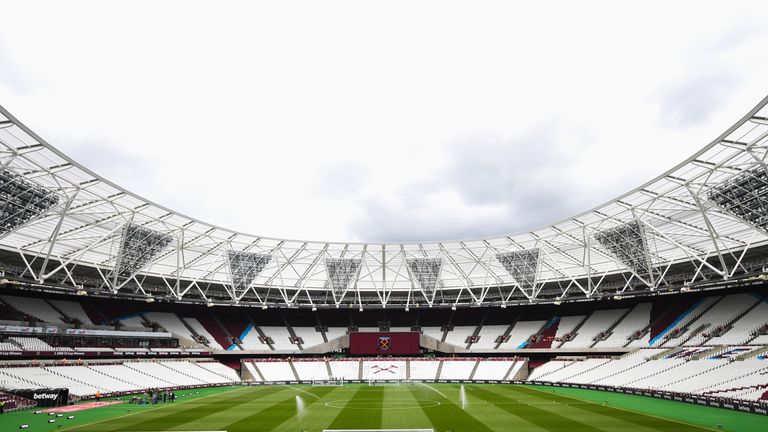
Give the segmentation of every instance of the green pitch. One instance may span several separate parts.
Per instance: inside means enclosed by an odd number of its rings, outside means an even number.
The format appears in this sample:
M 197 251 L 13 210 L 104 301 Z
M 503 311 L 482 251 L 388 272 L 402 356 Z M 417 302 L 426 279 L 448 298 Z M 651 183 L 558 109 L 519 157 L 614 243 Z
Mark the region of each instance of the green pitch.
M 413 384 L 398 386 L 347 385 L 343 387 L 279 386 L 221 388 L 184 392 L 176 403 L 156 406 L 114 405 L 74 413 L 75 419 L 58 418 L 55 425 L 46 422 L 53 417 L 23 412 L 0 415 L 0 431 L 18 430 L 19 424 L 28 423 L 32 432 L 70 431 L 77 432 L 227 431 L 232 432 L 303 431 L 319 432 L 326 429 L 432 428 L 437 432 L 557 431 L 576 432 L 640 431 L 645 432 L 662 431 L 689 432 L 706 430 L 747 431 L 768 430 L 768 417 L 643 397 L 586 390 L 541 388 L 528 386 L 468 384 L 464 386 L 465 403 L 462 408 L 460 384 Z

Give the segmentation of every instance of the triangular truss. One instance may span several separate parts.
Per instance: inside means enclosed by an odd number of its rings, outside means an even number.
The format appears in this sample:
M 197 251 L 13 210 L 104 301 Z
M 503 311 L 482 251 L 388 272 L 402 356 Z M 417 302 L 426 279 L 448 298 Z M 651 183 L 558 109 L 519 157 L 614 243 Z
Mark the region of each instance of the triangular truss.
M 761 165 L 755 168 L 749 169 L 710 189 L 707 194 L 708 200 L 734 215 L 763 230 L 768 232 L 768 175 L 765 168 Z
M 59 196 L 54 193 L 31 182 L 4 168 L 0 173 L 0 235 L 5 234 L 25 224 L 31 220 L 44 214 L 59 203 Z
M 410 272 L 427 299 L 431 301 L 434 296 L 440 277 L 442 266 L 442 258 L 407 258 L 406 263 Z
M 655 278 L 653 267 L 651 262 L 647 239 L 643 224 L 636 220 L 622 224 L 615 227 L 597 232 L 594 236 L 597 241 L 605 248 L 621 263 L 625 265 L 637 275 L 646 284 L 653 285 Z
M 333 294 L 336 298 L 343 296 L 355 279 L 361 266 L 362 259 L 346 258 L 325 258 L 325 265 L 331 287 Z
M 251 284 L 271 260 L 271 255 L 258 253 L 232 250 L 227 250 L 227 259 L 233 288 L 236 293 L 242 292 L 248 289 Z
M 540 249 L 538 248 L 507 252 L 497 253 L 496 258 L 523 290 L 534 290 L 538 279 L 538 274 Z
M 114 284 L 121 282 L 117 279 L 128 279 L 132 277 L 156 257 L 170 244 L 173 239 L 171 235 L 129 223 L 125 225 L 115 267 L 112 275 Z

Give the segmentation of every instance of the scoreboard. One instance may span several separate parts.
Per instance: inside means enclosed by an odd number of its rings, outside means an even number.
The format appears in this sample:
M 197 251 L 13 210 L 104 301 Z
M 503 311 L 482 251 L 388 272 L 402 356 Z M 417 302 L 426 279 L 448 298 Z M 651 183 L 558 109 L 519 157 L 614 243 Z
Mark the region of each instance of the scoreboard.
M 416 355 L 420 353 L 420 332 L 353 332 L 349 334 L 350 346 L 350 354 L 355 355 Z

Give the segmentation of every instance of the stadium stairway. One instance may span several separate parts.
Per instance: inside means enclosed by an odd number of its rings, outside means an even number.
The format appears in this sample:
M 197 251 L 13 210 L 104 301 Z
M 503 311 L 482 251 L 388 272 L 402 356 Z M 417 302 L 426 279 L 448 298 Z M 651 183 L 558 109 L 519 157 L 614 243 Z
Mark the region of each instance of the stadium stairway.
M 524 347 L 529 349 L 534 348 L 550 348 L 556 336 L 561 317 L 559 316 L 555 316 L 549 320 L 536 332 L 534 342 L 529 343 Z
M 316 323 L 316 328 L 320 332 L 323 339 L 324 343 L 327 343 L 329 341 L 326 333 L 327 327 L 323 325 L 320 319 L 318 314 L 314 313 L 314 315 Z
M 501 336 L 502 336 L 502 338 L 509 336 L 509 335 L 519 320 L 522 314 L 522 312 L 521 312 L 517 314 L 516 315 L 506 330 Z M 499 342 L 495 344 L 494 349 L 498 349 L 500 347 L 503 342 Z
M 267 381 L 264 375 L 261 371 L 258 366 L 255 362 L 249 362 L 252 367 L 253 371 L 255 371 L 258 376 L 262 382 L 263 382 Z
M 88 368 L 98 374 L 103 375 L 112 379 L 118 381 L 128 384 L 135 384 L 135 383 L 128 381 L 117 376 L 108 374 L 105 372 L 87 365 Z
M 610 336 L 615 328 L 629 315 L 637 308 L 640 307 L 641 303 L 637 303 L 633 308 L 629 308 L 614 322 L 605 330 L 603 332 L 605 339 L 594 339 L 589 348 L 594 348 L 598 343 L 606 339 Z
M 358 371 L 359 369 L 358 376 L 358 380 L 362 381 L 363 379 L 363 359 L 360 359 L 358 363 Z
M 406 362 L 406 380 L 410 380 L 411 374 L 411 363 L 410 359 L 407 359 Z
M 300 340 L 297 336 L 297 335 L 283 313 L 280 310 L 279 314 L 282 321 L 285 327 L 286 327 L 291 338 L 296 341 Z M 302 344 L 297 342 L 296 345 L 299 351 L 303 350 L 303 348 Z
M 456 310 L 452 310 L 449 316 L 449 320 L 448 321 L 444 326 L 445 329 L 441 338 L 441 342 L 446 342 L 447 337 L 449 330 L 450 332 L 453 327 L 453 323 L 452 325 L 454 315 Z
M 568 334 L 573 336 L 577 335 L 580 328 L 587 322 L 594 312 L 594 310 L 588 314 L 584 316 L 584 317 Z M 557 347 L 557 348 L 561 348 L 567 341 L 562 341 Z
M 127 368 L 131 369 L 137 373 L 145 375 L 153 378 L 157 380 L 168 384 L 168 386 L 174 386 L 177 385 L 167 380 L 154 375 L 150 374 L 145 371 L 140 370 L 132 366 L 130 362 L 127 362 L 123 364 Z
M 274 341 L 272 338 L 265 334 L 263 330 L 258 326 L 254 324 L 252 329 L 258 333 L 260 338 L 263 338 L 269 348 L 274 351 L 275 349 L 274 345 Z
M 720 345 L 711 349 L 701 352 L 691 356 L 691 360 L 699 360 L 714 356 L 728 349 L 728 346 L 724 345 Z
M 658 360 L 678 353 L 684 351 L 685 348 L 681 346 L 677 347 L 667 349 L 659 350 L 659 353 L 656 354 L 650 357 L 649 360 Z
M 640 381 L 646 380 L 657 375 L 668 372 L 669 370 L 677 368 L 686 364 L 685 362 L 681 362 L 671 366 L 667 368 L 662 369 L 651 374 L 637 377 L 631 381 L 627 381 L 624 385 L 624 387 L 632 387 L 631 384 Z
M 231 378 L 226 376 L 215 371 L 204 368 L 201 366 L 196 362 L 190 362 L 191 364 L 200 369 L 203 371 L 214 374 L 225 379 L 229 380 Z
M 291 358 L 289 358 L 288 361 L 288 363 L 293 374 L 297 382 L 298 381 L 300 380 L 299 375 Z
M 172 309 L 172 311 L 176 317 L 184 326 L 191 335 L 198 340 L 204 340 L 207 338 L 202 338 L 200 334 L 196 332 L 194 328 L 187 323 L 187 321 L 183 319 L 181 315 Z M 210 344 L 214 341 L 210 341 L 209 342 L 202 344 L 211 348 Z
M 761 349 L 756 349 L 739 355 L 733 358 L 733 360 L 741 361 L 758 357 L 759 356 L 768 354 L 768 347 L 764 347 Z
M 215 314 L 210 309 L 207 311 L 212 321 L 217 325 L 219 330 L 227 337 L 232 341 L 236 340 L 234 335 L 231 334 L 229 330 Z M 242 346 L 236 343 L 232 343 L 228 346 L 220 342 L 225 349 L 227 349 L 230 347 L 235 347 L 239 349 L 239 350 L 243 350 Z
M 723 296 L 717 296 L 717 299 L 711 303 L 706 307 L 699 313 L 691 317 L 684 326 L 680 328 L 681 331 L 680 336 L 684 336 L 686 338 L 682 342 L 674 345 L 683 346 L 688 340 L 695 336 L 695 334 L 691 335 L 688 334 L 688 331 L 691 325 L 695 323 L 702 317 L 706 314 L 725 297 Z M 679 336 L 674 338 L 664 339 L 662 343 L 657 346 L 663 347 L 675 339 L 679 339 Z M 697 329 L 699 333 L 706 327 Z
M 487 310 L 483 315 L 480 321 L 471 336 L 472 340 L 479 336 L 481 330 L 483 325 L 484 324 L 488 314 Z M 466 349 L 471 349 L 472 342 L 468 342 L 466 346 Z
M 48 299 L 43 299 L 48 305 L 60 315 L 65 322 L 70 323 L 72 322 L 72 318 L 70 317 L 54 304 Z M 86 324 L 88 323 L 83 323 Z
M 108 389 L 97 384 L 83 381 L 80 379 L 75 378 L 70 375 L 66 375 L 59 372 L 58 371 L 48 367 L 43 367 L 43 369 L 50 373 L 61 377 L 66 380 L 76 382 L 81 384 L 85 386 L 95 387 L 105 392 L 109 390 Z
M 469 377 L 469 380 L 473 380 L 476 372 L 480 364 L 480 361 L 475 361 L 475 363 Z
M 439 363 L 436 374 L 435 380 L 439 380 L 440 378 L 443 365 L 443 361 L 442 358 L 439 362 Z
M 513 362 L 505 373 L 503 379 L 504 380 L 509 380 L 511 375 L 515 369 L 517 362 L 518 361 L 514 362 Z
M 577 377 L 593 371 L 603 366 L 607 363 L 611 361 L 610 359 L 606 359 L 602 362 L 598 362 L 592 367 L 587 368 L 578 370 L 578 372 L 572 375 L 569 375 L 562 379 L 562 381 L 568 381 L 573 379 Z M 588 359 L 583 360 L 587 361 Z
M 171 367 L 170 365 L 165 362 L 159 362 L 156 364 L 158 364 L 164 367 L 173 372 L 190 378 L 194 380 L 200 381 L 201 384 L 205 384 L 205 381 L 202 380 L 180 369 Z
M 324 364 L 325 364 L 328 375 L 328 377 L 333 377 L 334 375 L 329 362 L 327 361 L 329 360 L 324 360 Z
M 732 329 L 733 325 L 749 313 L 764 302 L 764 297 L 760 296 L 761 297 L 756 297 L 756 301 L 742 312 L 732 318 L 722 325 L 722 327 L 728 329 L 724 334 Z M 716 336 L 711 336 L 703 341 L 701 345 L 705 345 Z

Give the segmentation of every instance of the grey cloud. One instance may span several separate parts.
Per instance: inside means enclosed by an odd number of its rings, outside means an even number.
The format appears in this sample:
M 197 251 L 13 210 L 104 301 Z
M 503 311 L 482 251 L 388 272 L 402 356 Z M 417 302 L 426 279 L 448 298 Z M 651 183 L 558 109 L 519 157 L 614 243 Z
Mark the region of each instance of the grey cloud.
M 448 167 L 423 183 L 409 185 L 397 194 L 399 201 L 395 203 L 385 203 L 371 198 L 358 204 L 367 211 L 363 217 L 355 221 L 350 228 L 352 235 L 366 241 L 402 241 L 474 238 L 505 234 L 539 227 L 572 215 L 587 208 L 591 197 L 575 183 L 566 180 L 574 174 L 571 156 L 586 146 L 587 138 L 583 132 L 566 129 L 548 124 L 536 128 L 521 137 L 513 140 L 489 137 L 461 140 L 449 148 L 450 152 Z M 457 210 L 462 211 L 486 207 L 501 208 L 500 212 L 477 212 L 477 217 L 463 218 L 437 213 L 426 207 L 427 196 L 445 190 L 452 191 L 462 199 L 465 208 Z
M 661 123 L 666 127 L 683 129 L 707 123 L 711 118 L 727 100 L 739 83 L 738 79 L 728 73 L 719 73 L 691 79 L 687 79 L 666 93 L 663 99 L 660 114 Z
M 152 175 L 158 168 L 152 160 L 126 150 L 123 146 L 111 145 L 107 140 L 90 137 L 74 142 L 73 146 L 65 151 L 75 160 L 87 168 L 101 175 L 108 180 L 126 188 L 138 192 L 148 190 Z
M 328 198 L 347 197 L 356 195 L 364 186 L 366 178 L 366 172 L 362 169 L 360 165 L 353 162 L 344 162 L 340 161 L 330 165 L 324 166 L 319 170 L 318 179 L 312 186 L 313 190 L 320 195 Z
M 21 73 L 16 63 L 12 61 L 11 57 L 3 41 L 0 38 L 0 83 L 6 84 L 19 93 L 28 93 L 30 86 L 25 74 Z

